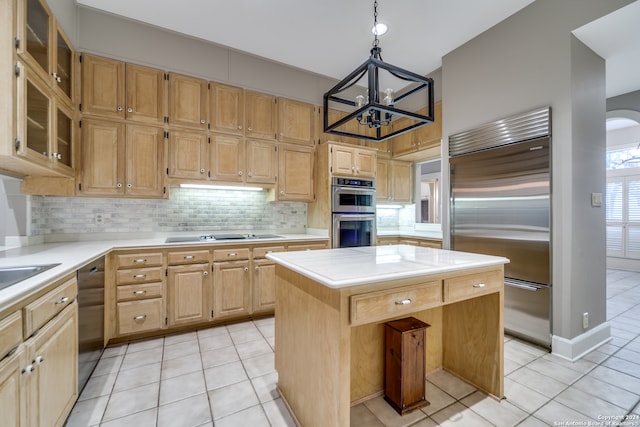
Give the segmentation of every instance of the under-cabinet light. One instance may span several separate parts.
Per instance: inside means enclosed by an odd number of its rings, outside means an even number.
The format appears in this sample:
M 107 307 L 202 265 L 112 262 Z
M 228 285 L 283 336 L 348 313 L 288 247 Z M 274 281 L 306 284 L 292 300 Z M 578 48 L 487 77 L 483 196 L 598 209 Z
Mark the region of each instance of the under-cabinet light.
M 180 188 L 193 188 L 197 189 L 220 190 L 224 190 L 245 191 L 262 191 L 265 189 L 258 187 L 236 186 L 209 185 L 207 184 L 180 184 Z
M 401 205 L 396 205 L 392 204 L 386 205 L 386 204 L 384 205 L 376 205 L 377 209 L 401 209 L 405 206 Z

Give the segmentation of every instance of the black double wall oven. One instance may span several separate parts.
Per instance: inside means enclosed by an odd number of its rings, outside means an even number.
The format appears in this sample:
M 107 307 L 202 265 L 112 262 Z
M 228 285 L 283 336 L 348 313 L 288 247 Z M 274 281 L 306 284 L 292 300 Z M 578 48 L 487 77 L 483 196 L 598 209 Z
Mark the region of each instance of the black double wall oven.
M 375 180 L 369 180 L 333 177 L 332 184 L 331 204 L 332 208 L 332 247 L 337 248 L 367 246 L 375 245 L 376 233 L 376 201 Z

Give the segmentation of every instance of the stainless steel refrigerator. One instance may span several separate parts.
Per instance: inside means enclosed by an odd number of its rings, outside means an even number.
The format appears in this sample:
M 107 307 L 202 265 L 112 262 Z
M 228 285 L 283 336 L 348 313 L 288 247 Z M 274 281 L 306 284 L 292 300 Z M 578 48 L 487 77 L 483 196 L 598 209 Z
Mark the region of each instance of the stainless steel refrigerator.
M 480 128 L 450 137 L 451 231 L 451 248 L 455 250 L 504 256 L 511 260 L 505 266 L 504 323 L 506 332 L 548 347 L 551 342 L 550 183 L 550 108 L 545 108 L 488 124 Z

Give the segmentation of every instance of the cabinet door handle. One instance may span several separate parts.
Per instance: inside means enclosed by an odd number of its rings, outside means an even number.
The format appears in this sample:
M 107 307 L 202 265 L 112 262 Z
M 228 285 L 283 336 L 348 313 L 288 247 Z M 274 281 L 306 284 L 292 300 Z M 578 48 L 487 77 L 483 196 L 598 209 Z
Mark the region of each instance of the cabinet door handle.
M 145 263 L 148 261 L 145 259 L 137 259 L 132 262 L 136 263 Z
M 133 184 L 132 183 L 128 183 L 127 186 L 127 188 L 132 188 L 133 186 Z
M 242 171 L 238 171 L 238 176 L 242 176 L 243 174 L 243 172 Z
M 205 124 L 205 120 L 203 119 L 201 119 L 200 122 L 201 124 Z
M 185 258 L 183 259 L 194 259 L 194 256 L 192 255 L 188 255 L 183 257 Z
M 38 365 L 44 362 L 44 358 L 42 356 L 38 356 L 31 362 L 34 364 Z
M 208 276 L 208 271 L 203 271 L 203 276 Z
M 55 302 L 54 301 L 54 305 L 64 304 L 65 303 L 69 301 L 69 298 L 64 296 L 59 300 Z
M 483 288 L 487 286 L 483 283 L 477 283 L 479 284 L 474 284 L 473 287 L 476 288 Z
M 143 320 L 148 316 L 144 315 L 137 315 L 139 316 L 135 316 L 134 315 L 133 320 L 137 321 L 139 320 Z
M 132 294 L 137 295 L 142 295 L 146 294 L 146 290 L 137 290 L 132 292 L 134 293 Z
M 30 375 L 35 369 L 36 368 L 32 365 L 27 365 L 22 371 L 23 374 Z
M 279 194 L 281 195 L 285 195 L 285 194 L 284 190 L 281 190 Z
M 249 268 L 245 266 L 244 269 L 245 272 L 248 272 L 249 270 Z
M 132 113 L 133 111 L 133 109 L 132 108 L 128 108 L 127 111 L 127 112 Z
M 251 171 L 250 170 L 247 174 L 248 177 L 252 177 L 253 175 Z
M 258 271 L 259 270 L 259 266 L 255 266 L 255 270 Z
M 135 279 L 137 279 L 146 278 L 146 274 L 137 274 L 132 277 Z
M 202 168 L 200 169 L 200 173 L 203 173 L 201 174 L 205 173 L 205 169 L 203 168 Z
M 123 111 L 123 107 L 122 106 L 118 106 L 117 109 L 118 112 Z
M 242 125 L 238 125 L 238 129 L 241 130 L 242 130 Z
M 394 303 L 397 305 L 408 305 L 412 302 L 411 299 L 403 299 L 405 300 L 397 301 Z
M 122 187 L 122 183 L 117 183 L 116 186 L 117 188 L 121 188 Z
M 54 73 L 56 72 L 52 73 L 52 75 L 54 79 L 57 83 L 61 83 L 62 81 L 61 77 L 56 73 Z

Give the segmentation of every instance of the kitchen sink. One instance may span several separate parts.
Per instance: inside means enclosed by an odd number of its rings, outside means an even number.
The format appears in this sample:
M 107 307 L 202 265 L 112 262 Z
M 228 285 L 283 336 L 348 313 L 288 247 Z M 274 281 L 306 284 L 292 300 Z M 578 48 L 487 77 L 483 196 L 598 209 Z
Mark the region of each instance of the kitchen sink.
M 227 240 L 251 240 L 256 239 L 279 238 L 283 238 L 283 236 L 272 234 L 208 234 L 210 235 L 192 236 L 186 236 L 168 237 L 165 241 L 165 243 L 194 242 L 222 241 Z
M 4 289 L 26 279 L 36 275 L 61 264 L 57 263 L 55 264 L 25 266 L 9 267 L 0 267 L 0 290 Z

